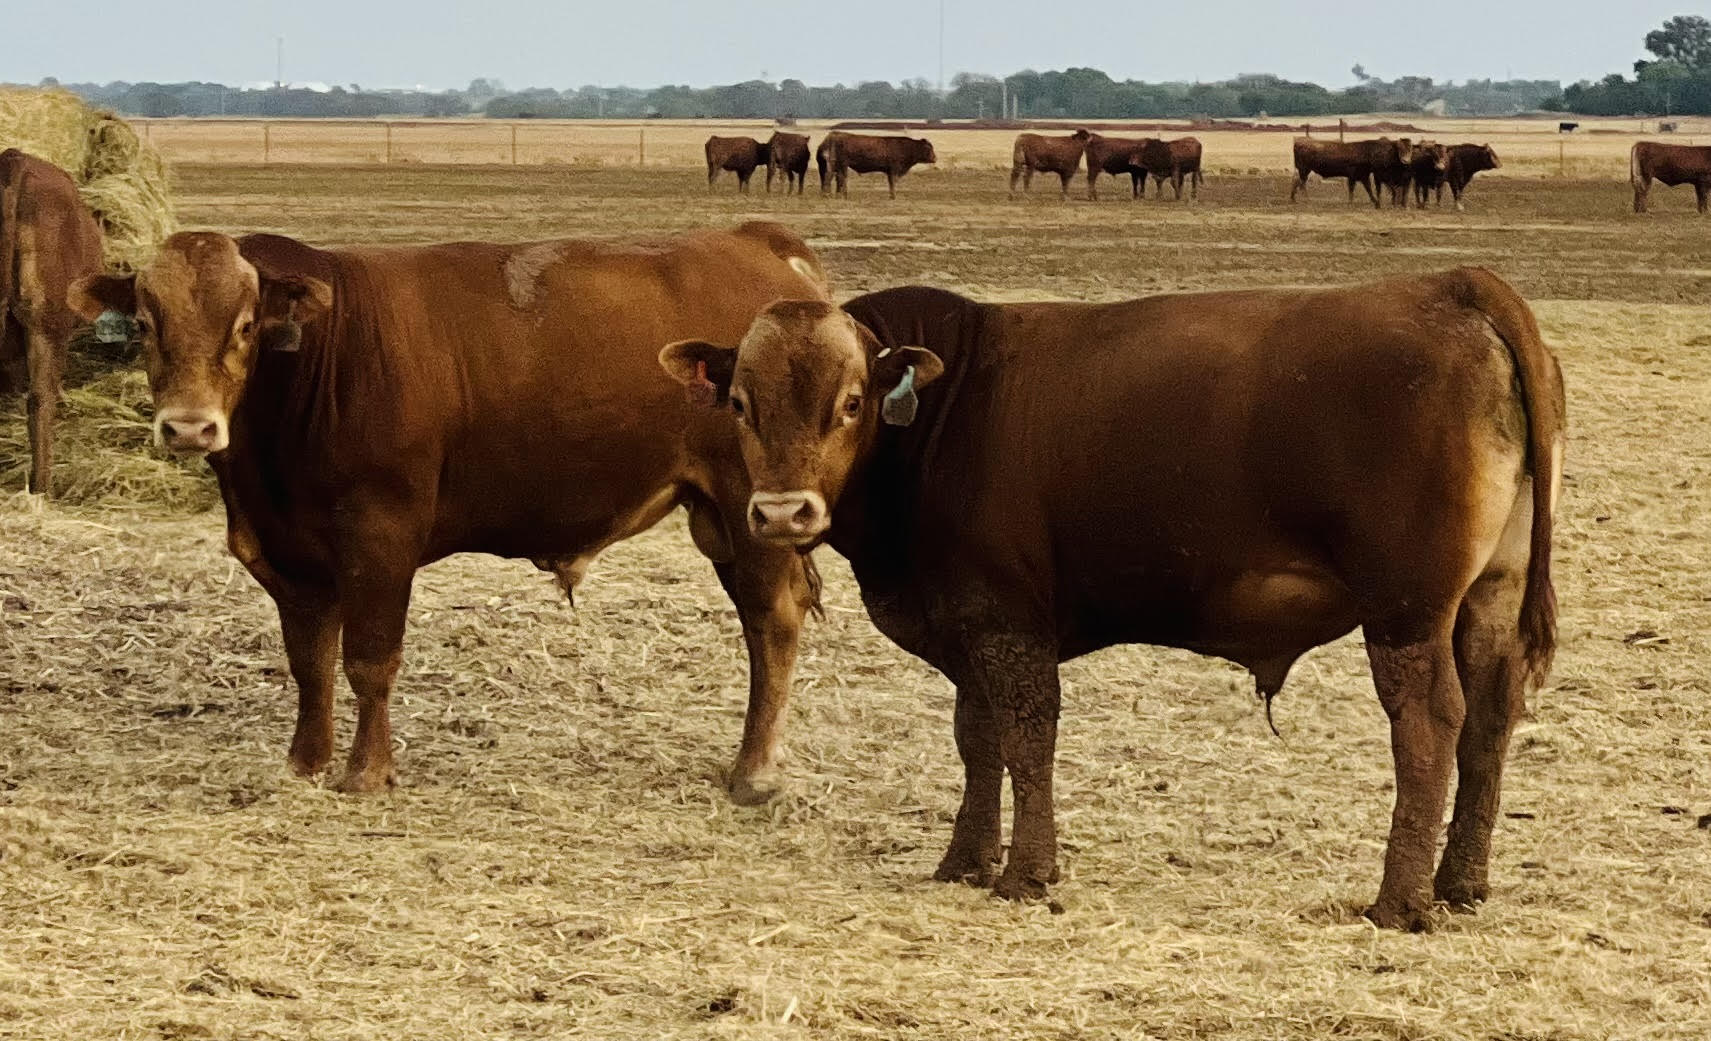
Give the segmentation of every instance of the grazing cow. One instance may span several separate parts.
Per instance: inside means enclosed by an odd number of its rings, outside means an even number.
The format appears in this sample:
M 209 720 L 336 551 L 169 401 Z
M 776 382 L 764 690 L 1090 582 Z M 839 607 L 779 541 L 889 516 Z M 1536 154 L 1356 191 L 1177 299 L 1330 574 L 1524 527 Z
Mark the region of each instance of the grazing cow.
M 1711 146 L 1681 145 L 1642 141 L 1634 144 L 1631 153 L 1631 183 L 1634 194 L 1634 212 L 1647 213 L 1652 180 L 1657 180 L 1669 188 L 1691 183 L 1695 188 L 1698 213 L 1706 214 L 1711 197 Z
M 1177 201 L 1181 201 L 1185 179 L 1189 182 L 1192 199 L 1197 200 L 1201 181 L 1202 145 L 1196 137 L 1187 137 L 1168 141 L 1158 138 L 1142 139 L 1142 146 L 1138 152 L 1138 164 L 1154 179 L 1161 200 L 1164 184 L 1167 180 L 1172 183 Z M 1141 190 L 1144 197 L 1144 182 Z
M 1422 142 L 1415 147 L 1407 169 L 1418 208 L 1424 209 L 1431 194 L 1436 190 L 1441 205 L 1441 193 L 1447 170 L 1449 150 L 1446 146 L 1436 143 Z
M 785 193 L 789 195 L 793 186 L 799 196 L 805 189 L 805 180 L 810 160 L 809 135 L 786 132 L 775 132 L 766 144 L 767 154 L 767 192 L 771 192 L 774 175 L 781 173 L 786 177 Z
M 711 191 L 720 171 L 731 171 L 737 175 L 740 193 L 749 192 L 749 182 L 756 168 L 769 165 L 769 145 L 747 137 L 730 137 L 710 136 L 705 145 L 708 185 Z
M 70 177 L 57 166 L 13 148 L 0 152 L 0 393 L 25 392 L 30 456 L 29 491 L 51 496 L 55 423 L 70 338 L 82 321 L 65 300 L 71 282 L 102 270 L 101 232 Z
M 399 664 L 413 577 L 419 567 L 453 553 L 479 552 L 530 560 L 555 573 L 570 594 L 597 553 L 686 505 L 695 545 L 710 559 L 739 612 L 752 666 L 749 714 L 730 786 L 740 801 L 764 798 L 804 614 L 814 602 L 817 580 L 808 557 L 750 540 L 744 518 L 750 493 L 736 464 L 736 423 L 695 405 L 656 366 L 661 337 L 740 334 L 767 303 L 782 298 L 822 298 L 827 290 L 818 260 L 799 238 L 777 224 L 753 223 L 649 244 L 566 241 L 322 250 L 274 235 L 176 234 L 140 275 L 86 279 L 71 290 L 85 315 L 109 308 L 135 316 L 156 408 L 155 438 L 175 454 L 206 454 L 221 484 L 231 550 L 276 602 L 300 707 L 288 760 L 300 775 L 321 772 L 333 751 L 332 696 L 340 652 L 360 713 L 342 789 L 368 792 L 394 783 L 388 703 Z
M 1489 144 L 1462 144 L 1449 147 L 1445 173 L 1437 189 L 1440 205 L 1443 185 L 1447 183 L 1451 190 L 1456 210 L 1464 210 L 1463 194 L 1476 173 L 1501 168 L 1501 163 L 1496 153 Z
M 1489 271 L 1466 269 L 1333 291 L 1274 290 L 1157 297 L 1120 303 L 980 304 L 943 291 L 910 286 L 857 298 L 840 310 L 820 302 L 777 302 L 733 349 L 695 341 L 665 347 L 660 362 L 680 380 L 710 374 L 744 422 L 740 457 L 755 492 L 748 520 L 757 538 L 804 550 L 825 541 L 849 559 L 875 626 L 956 684 L 955 736 L 965 769 L 965 792 L 938 879 L 992 881 L 1002 855 L 999 788 L 1008 769 L 1015 807 L 1008 863 L 994 882 L 1001 897 L 1039 897 L 1058 876 L 1052 784 L 1061 662 L 1119 642 L 1180 646 L 1247 666 L 1269 705 L 1298 656 L 1361 626 L 1379 700 L 1390 719 L 1397 796 L 1381 888 L 1368 916 L 1383 927 L 1424 928 L 1434 899 L 1470 907 L 1487 896 L 1487 862 L 1506 746 L 1529 686 L 1546 675 L 1556 642 L 1550 552 L 1565 414 L 1560 372 L 1524 300 Z M 1460 773 L 1448 843 L 1434 883 L 1432 868 L 1452 767 Z
M 1010 196 L 1014 197 L 1019 178 L 1025 192 L 1031 191 L 1031 179 L 1035 172 L 1056 174 L 1060 177 L 1062 197 L 1067 198 L 1070 182 L 1080 166 L 1090 135 L 1085 129 L 1079 129 L 1069 136 L 1046 136 L 1029 133 L 1017 135 L 1013 151 L 1013 163 L 1010 179 Z
M 1396 141 L 1382 137 L 1375 140 L 1348 142 L 1321 141 L 1309 138 L 1296 138 L 1294 142 L 1294 160 L 1296 177 L 1292 182 L 1290 201 L 1295 202 L 1298 192 L 1305 191 L 1310 173 L 1326 179 L 1345 178 L 1348 184 L 1349 201 L 1353 203 L 1356 184 L 1365 188 L 1375 208 L 1379 208 L 1381 201 L 1377 186 L 1395 183 L 1399 169 L 1404 176 L 1412 155 L 1411 143 L 1407 138 Z
M 1126 174 L 1131 177 L 1132 197 L 1139 197 L 1148 173 L 1139 158 L 1146 139 L 1109 137 L 1094 133 L 1089 135 L 1085 148 L 1088 194 L 1089 200 L 1097 200 L 1096 180 L 1101 173 L 1116 177 Z
M 816 152 L 822 195 L 828 193 L 830 182 L 835 182 L 837 195 L 847 197 L 847 175 L 852 171 L 858 174 L 885 173 L 890 197 L 894 199 L 896 182 L 917 164 L 936 164 L 936 154 L 929 140 L 898 136 L 857 135 L 841 131 L 827 133 Z

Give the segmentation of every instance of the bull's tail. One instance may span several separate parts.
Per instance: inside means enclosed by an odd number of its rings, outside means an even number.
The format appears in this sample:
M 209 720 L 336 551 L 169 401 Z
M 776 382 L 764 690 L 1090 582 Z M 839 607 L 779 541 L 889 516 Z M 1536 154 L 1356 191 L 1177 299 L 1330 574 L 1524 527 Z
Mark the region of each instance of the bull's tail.
M 21 187 L 16 182 L 22 171 L 22 164 L 15 159 L 16 153 L 0 154 L 0 341 L 5 337 L 12 300 L 17 288 L 19 225 L 17 217 Z
M 818 171 L 820 187 L 823 195 L 828 191 L 828 162 L 827 151 L 830 146 L 824 141 L 816 151 L 816 162 Z
M 1528 673 L 1534 685 L 1542 683 L 1549 671 L 1556 646 L 1557 606 L 1551 575 L 1552 529 L 1562 464 L 1561 454 L 1566 421 L 1563 385 L 1558 361 L 1543 341 L 1534 316 L 1527 304 L 1510 286 L 1488 270 L 1472 267 L 1461 271 L 1472 305 L 1480 311 L 1508 348 L 1515 364 L 1527 419 L 1533 507 L 1529 560 L 1518 626 Z

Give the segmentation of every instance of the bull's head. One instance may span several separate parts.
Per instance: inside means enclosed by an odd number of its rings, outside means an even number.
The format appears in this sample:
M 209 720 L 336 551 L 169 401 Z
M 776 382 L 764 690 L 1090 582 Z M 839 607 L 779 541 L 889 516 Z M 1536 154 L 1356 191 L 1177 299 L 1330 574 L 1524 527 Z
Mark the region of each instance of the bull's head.
M 1485 158 L 1485 163 L 1487 168 L 1493 170 L 1501 168 L 1501 163 L 1494 149 L 1488 144 L 1482 145 Z
M 171 236 L 148 266 L 134 276 L 97 275 L 78 280 L 68 290 L 68 305 L 88 319 L 110 310 L 131 317 L 143 349 L 143 359 L 156 410 L 154 433 L 156 443 L 179 454 L 200 455 L 223 450 L 229 444 L 229 422 L 262 350 L 296 350 L 299 324 L 317 317 L 331 306 L 332 289 L 320 280 L 298 276 L 270 277 L 241 255 L 236 242 L 226 235 L 189 231 Z
M 913 391 L 934 381 L 944 370 L 940 358 L 921 347 L 904 347 L 885 352 L 873 334 L 835 305 L 818 301 L 779 301 L 761 312 L 736 349 L 699 341 L 682 341 L 665 346 L 659 358 L 667 373 L 690 388 L 693 397 L 730 409 L 737 417 L 743 464 L 753 490 L 747 513 L 750 532 L 762 541 L 799 547 L 812 546 L 828 533 L 832 509 L 885 422 L 901 424 L 913 419 Z
M 936 164 L 936 155 L 932 141 L 925 139 L 917 139 L 916 143 L 917 161 L 924 164 Z

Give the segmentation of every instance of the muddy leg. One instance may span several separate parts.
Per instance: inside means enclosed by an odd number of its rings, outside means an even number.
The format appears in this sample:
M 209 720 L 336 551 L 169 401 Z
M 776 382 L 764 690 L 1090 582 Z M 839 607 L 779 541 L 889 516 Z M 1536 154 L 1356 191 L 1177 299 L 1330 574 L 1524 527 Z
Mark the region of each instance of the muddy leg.
M 1499 808 L 1502 777 L 1510 737 L 1525 709 L 1526 675 L 1523 650 L 1516 626 L 1524 589 L 1523 573 L 1485 575 L 1474 585 L 1464 600 L 1454 634 L 1454 655 L 1466 702 L 1466 719 L 1460 732 L 1457 749 L 1457 789 L 1447 845 L 1435 879 L 1434 896 L 1456 909 L 1471 909 L 1488 898 L 1488 868 L 1493 827 Z
M 995 883 L 1003 858 L 1001 828 L 1001 795 L 1004 769 L 992 709 L 984 696 L 963 685 L 958 688 L 955 715 L 955 739 L 965 772 L 965 788 L 956 819 L 951 842 L 933 877 L 941 881 L 965 881 L 987 888 Z
M 1442 824 L 1451 766 L 1465 710 L 1447 619 L 1428 628 L 1431 635 L 1411 641 L 1381 640 L 1368 633 L 1368 653 L 1380 701 L 1390 719 L 1396 783 L 1396 798 L 1380 890 L 1376 901 L 1365 915 L 1379 926 L 1420 932 L 1430 926 L 1432 865 Z

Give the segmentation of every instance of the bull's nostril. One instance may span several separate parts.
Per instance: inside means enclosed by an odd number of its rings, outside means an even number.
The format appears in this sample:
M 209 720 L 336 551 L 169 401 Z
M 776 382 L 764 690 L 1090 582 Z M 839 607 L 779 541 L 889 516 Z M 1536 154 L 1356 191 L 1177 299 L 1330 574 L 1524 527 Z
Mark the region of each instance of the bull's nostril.
M 816 518 L 817 512 L 814 507 L 813 503 L 805 499 L 795 512 L 792 518 L 794 525 L 800 529 L 806 529 Z
M 751 505 L 751 516 L 750 514 L 751 525 L 757 530 L 763 530 L 766 528 L 768 521 L 767 515 L 760 505 L 756 504 Z
M 216 423 L 212 422 L 206 422 L 201 429 L 201 438 L 210 443 L 217 439 L 218 427 Z

